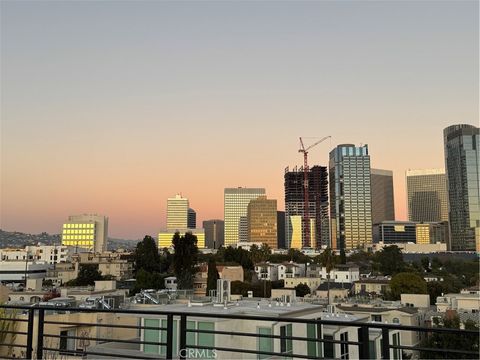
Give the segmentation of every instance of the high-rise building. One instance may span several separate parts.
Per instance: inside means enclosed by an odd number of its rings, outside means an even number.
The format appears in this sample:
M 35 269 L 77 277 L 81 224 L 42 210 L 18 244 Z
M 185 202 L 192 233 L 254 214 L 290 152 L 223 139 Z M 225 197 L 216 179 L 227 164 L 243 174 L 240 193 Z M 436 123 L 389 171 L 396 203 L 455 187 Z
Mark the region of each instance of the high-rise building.
M 312 166 L 309 170 L 308 175 L 310 234 L 310 239 L 306 239 L 305 208 L 304 174 L 303 167 L 297 169 L 296 167 L 291 170 L 287 167 L 284 174 L 285 196 L 285 248 L 303 248 L 307 243 L 310 247 L 319 248 L 329 244 L 328 194 L 328 177 L 326 167 L 320 166 Z
M 277 200 L 267 199 L 266 196 L 259 196 L 258 198 L 250 201 L 247 208 L 247 222 L 248 236 L 247 240 L 250 242 L 259 242 L 267 244 L 270 248 L 275 249 L 277 248 Z
M 389 170 L 371 169 L 371 186 L 372 208 L 372 223 L 374 224 L 389 220 L 395 220 L 394 196 L 393 183 L 393 172 Z
M 187 232 L 191 233 L 197 237 L 197 248 L 201 249 L 205 248 L 205 234 L 204 229 L 184 229 L 180 229 L 163 231 L 158 234 L 158 248 L 160 249 L 173 247 L 172 239 L 176 232 L 180 232 L 180 236 L 184 236 Z
M 479 128 L 471 125 L 462 124 L 460 125 L 453 125 L 444 129 L 445 162 L 447 178 L 447 186 L 449 199 L 450 249 L 454 251 L 480 251 L 480 173 L 480 163 L 479 159 L 480 155 L 480 141 Z
M 108 217 L 95 214 L 69 215 L 67 222 L 63 223 L 62 234 L 62 245 L 75 247 L 77 251 L 92 251 L 101 253 L 107 251 L 108 231 Z
M 285 212 L 283 211 L 277 211 L 277 247 L 283 249 L 287 248 L 286 247 L 285 242 Z
M 188 216 L 189 202 L 187 198 L 183 198 L 180 194 L 176 194 L 174 198 L 167 198 L 167 231 L 173 231 L 188 228 Z
M 394 244 L 397 243 L 409 243 L 425 244 L 446 243 L 448 240 L 448 222 L 424 222 L 402 221 L 384 221 L 373 225 L 373 237 L 375 243 L 381 242 Z
M 250 201 L 259 197 L 260 196 L 265 195 L 265 188 L 244 188 L 240 187 L 238 188 L 225 188 L 224 193 L 224 240 L 225 246 L 234 245 L 241 240 L 246 242 L 247 236 L 247 228 L 246 224 L 247 208 Z M 241 237 L 240 230 L 243 230 Z
M 406 174 L 406 178 L 408 209 L 408 217 L 410 221 L 423 222 L 433 222 L 448 221 L 448 209 L 447 192 L 445 171 L 442 169 L 423 169 L 419 170 L 407 170 Z
M 330 152 L 329 172 L 330 176 L 330 204 L 331 226 L 331 239 L 333 248 L 350 250 L 372 243 L 372 223 L 370 158 L 367 145 L 357 147 L 351 144 L 343 144 L 338 146 Z
M 205 231 L 205 247 L 212 249 L 217 249 L 224 245 L 224 221 L 215 219 L 213 220 L 207 220 L 203 221 L 203 227 Z
M 196 227 L 196 212 L 194 209 L 190 208 L 188 208 L 187 223 L 187 227 L 190 229 L 195 229 Z

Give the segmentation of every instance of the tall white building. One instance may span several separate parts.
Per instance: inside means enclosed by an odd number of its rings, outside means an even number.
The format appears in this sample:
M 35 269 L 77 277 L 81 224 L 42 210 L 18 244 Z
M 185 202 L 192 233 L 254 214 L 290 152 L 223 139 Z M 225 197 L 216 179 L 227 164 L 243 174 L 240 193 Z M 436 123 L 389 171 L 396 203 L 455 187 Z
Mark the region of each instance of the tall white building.
M 247 219 L 247 209 L 250 201 L 256 199 L 260 196 L 265 195 L 265 188 L 244 188 L 241 187 L 237 188 L 224 188 L 224 232 L 225 230 L 224 242 L 225 246 L 234 245 L 240 241 L 247 241 L 248 234 Z
M 107 250 L 108 232 L 108 217 L 95 214 L 69 215 L 67 222 L 63 223 L 62 234 L 62 246 L 72 246 L 78 251 L 86 251 L 103 252 Z
M 183 197 L 179 193 L 173 198 L 168 198 L 167 203 L 167 231 L 175 231 L 181 229 L 188 229 L 188 217 L 189 203 L 188 199 Z

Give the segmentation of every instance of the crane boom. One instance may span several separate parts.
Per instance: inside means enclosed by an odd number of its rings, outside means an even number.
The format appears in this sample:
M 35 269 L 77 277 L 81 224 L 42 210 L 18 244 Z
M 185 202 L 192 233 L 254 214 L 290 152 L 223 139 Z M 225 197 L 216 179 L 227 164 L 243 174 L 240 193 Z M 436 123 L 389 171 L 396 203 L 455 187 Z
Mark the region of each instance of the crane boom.
M 304 214 L 303 219 L 305 231 L 305 236 L 303 240 L 302 247 L 309 247 L 311 242 L 310 235 L 310 226 L 309 203 L 309 193 L 308 174 L 309 170 L 308 161 L 308 150 L 319 144 L 332 136 L 326 136 L 313 144 L 305 148 L 302 137 L 300 137 L 300 146 L 301 148 L 297 151 L 303 153 L 304 157 Z

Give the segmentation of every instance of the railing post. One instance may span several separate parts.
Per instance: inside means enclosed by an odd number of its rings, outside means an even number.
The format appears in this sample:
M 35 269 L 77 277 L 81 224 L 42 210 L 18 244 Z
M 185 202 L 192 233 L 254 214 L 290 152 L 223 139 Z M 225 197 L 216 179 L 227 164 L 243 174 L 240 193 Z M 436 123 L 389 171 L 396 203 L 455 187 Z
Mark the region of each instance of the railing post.
M 44 326 L 44 309 L 40 308 L 41 309 L 38 309 L 37 340 L 37 354 L 36 359 L 38 360 L 42 360 L 43 358 L 43 346 Z
M 187 323 L 187 319 L 186 315 L 181 315 L 180 318 L 180 334 L 179 345 L 180 351 L 179 358 L 183 360 L 184 359 L 186 359 L 186 349 L 187 345 L 186 343 Z
M 359 347 L 359 358 L 362 359 L 370 359 L 369 348 L 369 330 L 368 326 L 361 326 L 358 330 L 358 340 L 360 344 Z
M 173 358 L 173 320 L 174 322 L 173 314 L 168 314 L 167 317 L 167 344 L 166 355 L 166 359 L 170 359 L 169 360 Z
M 32 358 L 33 348 L 33 334 L 34 322 L 35 310 L 32 308 L 28 310 L 28 316 L 27 335 L 26 352 L 26 356 L 27 360 Z
M 386 359 L 385 360 L 390 358 L 390 348 L 389 329 L 387 328 L 383 328 L 382 331 L 382 359 Z

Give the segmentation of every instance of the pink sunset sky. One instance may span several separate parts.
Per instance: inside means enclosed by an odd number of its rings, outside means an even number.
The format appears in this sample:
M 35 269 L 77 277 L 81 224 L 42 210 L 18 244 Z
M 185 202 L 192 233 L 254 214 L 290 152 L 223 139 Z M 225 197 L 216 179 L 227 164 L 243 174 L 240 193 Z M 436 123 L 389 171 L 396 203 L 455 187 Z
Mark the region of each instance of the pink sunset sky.
M 155 235 L 166 223 L 166 199 L 181 192 L 197 212 L 197 221 L 223 217 L 223 188 L 228 187 L 266 187 L 268 197 L 278 199 L 279 211 L 284 209 L 283 168 L 303 164 L 297 137 L 333 137 L 310 151 L 310 164 L 328 165 L 328 152 L 340 143 L 369 144 L 372 167 L 394 171 L 396 218 L 406 220 L 405 170 L 423 168 L 444 168 L 442 129 L 454 123 L 478 124 L 479 114 L 479 6 L 477 1 L 359 2 L 56 2 L 2 1 L 1 6 L 1 229 L 11 231 L 57 233 L 69 214 L 94 213 L 108 215 L 111 237 L 138 239 L 147 234 Z

